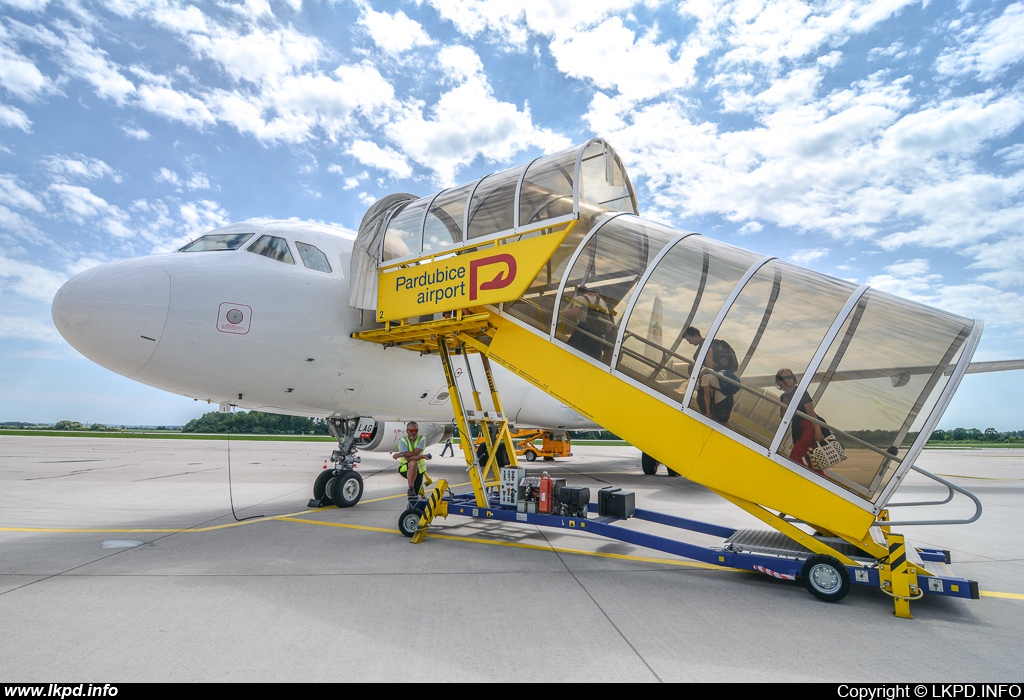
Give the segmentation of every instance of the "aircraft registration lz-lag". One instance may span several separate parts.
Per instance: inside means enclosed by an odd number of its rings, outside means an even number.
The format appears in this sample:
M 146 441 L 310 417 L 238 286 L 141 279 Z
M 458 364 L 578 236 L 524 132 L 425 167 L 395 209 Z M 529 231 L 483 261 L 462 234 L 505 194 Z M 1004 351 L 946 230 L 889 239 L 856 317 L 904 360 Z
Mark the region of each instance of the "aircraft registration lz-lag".
M 149 385 L 221 405 L 326 418 L 339 444 L 332 484 L 318 477 L 313 493 L 347 507 L 359 501 L 363 483 L 351 468 L 356 449 L 393 449 L 404 420 L 431 422 L 425 431 L 430 441 L 444 439 L 454 415 L 465 426 L 448 349 L 462 350 L 469 376 L 496 360 L 504 423 L 573 429 L 604 426 L 644 450 L 644 473 L 653 473 L 659 462 L 723 495 L 792 539 L 803 532 L 781 521 L 779 510 L 882 561 L 890 550 L 873 538 L 889 499 L 912 465 L 965 372 L 1020 368 L 1021 362 L 969 364 L 983 324 L 639 218 L 626 169 L 607 143 L 596 140 L 431 196 L 389 195 L 369 209 L 357 234 L 337 227 L 294 221 L 249 221 L 218 229 L 172 253 L 104 264 L 70 279 L 53 299 L 53 318 L 62 335 L 82 354 L 108 369 Z M 814 472 L 790 459 L 792 424 L 813 422 L 841 437 L 848 456 L 842 463 Z M 816 535 L 809 548 L 827 558 L 803 578 L 850 581 L 842 565 L 875 584 L 880 578 Z M 704 377 L 735 387 L 731 416 L 714 421 L 700 405 Z M 795 395 L 813 398 L 817 416 L 804 413 L 805 401 L 783 404 L 772 391 L 778 367 L 795 371 Z M 738 359 L 728 373 L 708 359 L 719 339 L 727 339 Z M 700 328 L 707 338 L 692 357 L 680 348 L 689 327 Z M 447 374 L 421 354 L 442 354 Z M 487 506 L 482 488 L 475 494 L 479 505 Z M 732 538 L 727 551 L 744 548 Z M 701 382 L 688 381 L 697 367 Z

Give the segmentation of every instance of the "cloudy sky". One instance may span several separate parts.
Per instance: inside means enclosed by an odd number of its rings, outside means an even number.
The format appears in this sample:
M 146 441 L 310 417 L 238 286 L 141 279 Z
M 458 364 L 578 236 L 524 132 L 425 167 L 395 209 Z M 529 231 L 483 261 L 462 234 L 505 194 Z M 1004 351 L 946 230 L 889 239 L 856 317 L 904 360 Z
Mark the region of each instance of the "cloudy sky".
M 1024 2 L 876 0 L 697 0 L 678 2 L 611 0 L 414 0 L 377 3 L 340 0 L 228 0 L 195 4 L 174 0 L 0 0 L 0 420 L 180 424 L 210 408 L 137 384 L 91 364 L 64 343 L 50 321 L 49 300 L 65 279 L 99 262 L 174 249 L 187 239 L 219 225 L 255 217 L 313 219 L 355 228 L 368 204 L 392 191 L 426 194 L 591 138 L 604 136 L 624 157 L 646 216 L 986 322 L 977 360 L 1024 358 L 1024 70 Z M 967 377 L 940 426 L 1024 430 L 1024 371 Z

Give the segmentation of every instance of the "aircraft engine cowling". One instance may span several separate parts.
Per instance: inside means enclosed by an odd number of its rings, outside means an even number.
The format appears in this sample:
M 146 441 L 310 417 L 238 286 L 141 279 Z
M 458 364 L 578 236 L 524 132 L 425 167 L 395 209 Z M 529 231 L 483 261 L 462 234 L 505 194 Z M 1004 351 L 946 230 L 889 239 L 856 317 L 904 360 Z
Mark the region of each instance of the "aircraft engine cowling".
M 393 421 L 377 421 L 369 439 L 359 440 L 355 444 L 360 451 L 385 452 L 398 452 L 398 441 L 406 432 L 406 423 Z M 451 423 L 437 423 L 419 422 L 420 435 L 424 437 L 428 446 L 444 442 L 453 435 L 453 427 Z

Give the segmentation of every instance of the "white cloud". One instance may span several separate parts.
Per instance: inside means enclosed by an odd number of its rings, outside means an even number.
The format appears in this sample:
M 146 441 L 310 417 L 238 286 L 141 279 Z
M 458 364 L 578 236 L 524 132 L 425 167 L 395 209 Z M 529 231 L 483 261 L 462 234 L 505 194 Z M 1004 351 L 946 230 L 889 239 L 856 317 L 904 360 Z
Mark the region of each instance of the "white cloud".
M 945 285 L 936 290 L 934 295 L 927 297 L 927 303 L 967 318 L 983 320 L 989 329 L 1007 329 L 1019 335 L 1024 323 L 1024 295 L 1010 291 L 997 289 L 984 284 L 966 283 L 965 284 Z M 1020 357 L 1019 345 L 1015 344 L 1014 357 Z
M 32 263 L 9 258 L 0 250 L 0 289 L 6 289 L 21 296 L 39 301 L 50 302 L 57 291 L 70 276 Z
M 0 173 L 0 203 L 15 207 L 21 209 L 26 209 L 40 213 L 46 210 L 43 203 L 33 194 L 21 187 L 16 181 L 15 176 L 4 173 Z
M 26 133 L 30 133 L 32 122 L 24 111 L 10 105 L 0 104 L 0 125 L 4 126 L 17 128 Z
M 151 84 L 145 84 L 138 89 L 139 104 L 146 110 L 173 120 L 177 120 L 194 127 L 201 127 L 214 124 L 216 120 L 212 113 L 205 103 L 189 94 L 167 87 Z
M 518 47 L 523 46 L 531 33 L 541 35 L 557 35 L 563 32 L 570 32 L 579 27 L 595 24 L 614 12 L 627 9 L 636 4 L 635 0 L 562 0 L 556 3 L 545 0 L 523 0 L 513 3 L 502 0 L 427 0 L 441 17 L 453 23 L 460 33 L 473 37 L 484 31 L 494 32 L 503 41 Z
M 135 92 L 135 85 L 120 73 L 117 66 L 108 60 L 106 52 L 93 45 L 93 37 L 86 31 L 75 28 L 64 22 L 58 22 L 57 26 L 62 30 L 66 38 L 66 42 L 62 48 L 66 61 L 63 67 L 69 72 L 84 79 L 95 87 L 97 93 L 100 97 L 112 99 L 119 105 L 123 105 L 128 96 Z
M 320 41 L 300 33 L 290 28 L 280 28 L 273 31 L 265 31 L 258 28 L 244 35 L 219 26 L 213 33 L 190 35 L 189 39 L 196 53 L 212 58 L 236 81 L 246 81 L 258 84 L 279 81 L 286 75 L 293 74 L 301 68 L 315 62 L 321 55 L 323 47 Z
M 947 99 L 904 116 L 887 131 L 880 145 L 882 149 L 899 151 L 903 158 L 910 157 L 917 161 L 933 157 L 941 153 L 968 154 L 980 150 L 985 142 L 1009 133 L 1024 121 L 1024 101 L 1013 95 L 999 95 L 992 90 L 982 93 Z
M 115 182 L 120 183 L 123 179 L 107 163 L 99 159 L 78 154 L 74 157 L 52 155 L 44 158 L 45 167 L 61 181 L 67 178 L 81 178 L 94 179 L 109 176 Z
M 157 182 L 167 183 L 173 185 L 179 193 L 185 188 L 193 190 L 210 188 L 209 180 L 207 176 L 201 173 L 193 173 L 185 180 L 175 172 L 165 167 L 161 167 L 154 176 L 154 180 Z
M 745 91 L 742 81 L 722 81 L 741 88 L 731 94 L 727 107 L 753 119 L 754 125 L 700 120 L 681 98 L 663 99 L 623 113 L 615 99 L 596 95 L 586 119 L 622 151 L 635 181 L 650 192 L 652 205 L 690 216 L 719 215 L 736 222 L 758 220 L 806 231 L 821 231 L 841 240 L 879 238 L 888 249 L 913 243 L 935 246 L 958 246 L 1022 228 L 1020 202 L 1024 175 L 983 173 L 972 159 L 1024 124 L 1024 104 L 1015 93 L 986 92 L 931 100 L 920 106 L 909 77 L 878 72 L 847 87 L 827 87 L 820 66 L 783 71 L 756 94 Z M 1009 148 L 1004 155 L 1010 163 L 1016 153 Z
M 788 257 L 793 262 L 803 266 L 808 266 L 815 261 L 827 256 L 830 252 L 828 248 L 813 248 L 796 251 Z
M 383 12 L 377 12 L 369 8 L 365 8 L 358 22 L 364 27 L 377 46 L 389 54 L 399 54 L 417 46 L 427 46 L 433 43 L 420 24 L 410 18 L 400 10 L 393 15 Z
M 409 178 L 412 174 L 412 169 L 403 155 L 389 148 L 382 148 L 374 143 L 363 140 L 355 140 L 347 152 L 356 159 L 364 164 L 378 169 L 387 171 L 393 178 Z
M 613 16 L 591 30 L 577 32 L 552 41 L 550 48 L 560 70 L 571 77 L 588 79 L 603 90 L 613 89 L 630 101 L 647 99 L 669 91 L 687 87 L 694 82 L 696 62 L 707 50 L 698 43 L 684 45 L 677 60 L 672 60 L 677 46 L 675 41 L 657 43 L 655 30 L 639 37 L 624 25 L 621 18 Z
M 406 106 L 385 128 L 386 135 L 414 161 L 435 172 L 442 185 L 453 184 L 457 169 L 480 157 L 495 163 L 505 161 L 520 151 L 534 146 L 548 152 L 569 146 L 568 139 L 533 124 L 528 105 L 520 111 L 514 104 L 497 100 L 483 72 L 476 71 L 465 76 L 461 84 L 442 94 L 436 104 L 428 110 L 418 103 Z M 439 62 L 450 69 L 452 77 L 457 77 L 461 66 L 472 65 L 465 47 L 448 47 L 440 52 Z
M 213 229 L 227 225 L 230 221 L 228 213 L 217 202 L 210 200 L 200 200 L 180 205 L 178 211 L 185 228 L 181 235 L 173 242 L 173 249 L 178 247 L 189 239 L 198 237 Z
M 982 282 L 988 282 L 1005 289 L 1012 287 L 1024 287 L 1024 235 L 1018 233 L 990 243 L 983 243 L 968 249 L 967 253 L 975 258 L 975 263 L 971 267 L 992 271 L 979 275 L 978 280 Z
M 180 188 L 182 183 L 180 177 L 173 171 L 165 167 L 161 167 L 154 177 L 155 181 L 168 183 Z
M 41 12 L 49 4 L 49 0 L 3 0 L 4 4 L 19 10 L 31 12 Z
M 211 104 L 220 119 L 234 126 L 239 132 L 251 134 L 261 140 L 273 142 L 298 143 L 311 139 L 315 128 L 320 127 L 332 141 L 349 132 L 355 115 L 361 115 L 375 121 L 386 121 L 392 107 L 393 88 L 372 65 L 366 63 L 358 65 L 342 65 L 329 76 L 318 72 L 287 76 L 271 85 L 264 86 L 258 94 L 245 94 L 237 91 L 217 90 L 210 95 Z
M 224 4 L 223 6 L 233 12 L 252 21 L 256 21 L 264 17 L 273 17 L 273 13 L 267 0 L 245 0 L 240 4 Z
M 930 268 L 930 263 L 928 259 L 919 258 L 910 260 L 901 260 L 885 267 L 885 270 L 891 274 L 900 277 L 924 277 L 928 275 Z
M 147 140 L 151 138 L 151 134 L 145 129 L 125 126 L 121 128 L 128 137 L 141 141 Z
M 327 166 L 327 172 L 342 175 L 344 171 L 343 167 L 337 164 L 332 163 Z
M 1024 294 L 998 289 L 979 283 L 944 284 L 942 276 L 930 271 L 931 265 L 927 259 L 912 259 L 895 263 L 886 267 L 886 273 L 870 277 L 866 282 L 874 288 L 901 297 L 939 308 L 972 319 L 980 319 L 993 328 L 1019 329 L 1024 323 Z
M 134 236 L 134 232 L 128 228 L 129 216 L 117 206 L 110 204 L 102 198 L 92 193 L 88 188 L 69 184 L 53 184 L 48 189 L 59 197 L 64 207 L 65 214 L 73 221 L 83 225 L 87 219 L 99 219 L 104 229 L 113 236 L 120 238 L 130 238 Z
M 4 205 L 0 205 L 0 231 L 10 231 L 24 240 L 37 245 L 52 245 L 53 241 L 39 230 L 33 222 L 21 214 L 13 211 Z
M 936 61 L 936 68 L 940 73 L 955 74 L 977 73 L 979 78 L 986 80 L 995 80 L 1011 66 L 1024 59 L 1024 43 L 1021 39 L 1024 35 L 1024 4 L 1017 2 L 1006 7 L 1002 15 L 988 23 L 979 32 L 967 31 L 962 35 L 963 42 L 957 47 L 944 51 Z
M 354 189 L 360 185 L 360 183 L 367 180 L 369 176 L 368 172 L 364 171 L 357 176 L 344 178 L 343 187 L 344 190 L 350 190 Z
M 199 8 L 193 5 L 182 5 L 175 3 L 154 3 L 150 13 L 154 21 L 159 25 L 181 34 L 187 34 L 193 32 L 205 32 L 209 30 L 206 17 Z
M 37 317 L 29 316 L 0 315 L 0 338 L 20 339 L 56 343 L 63 343 L 63 339 L 53 325 Z
M 860 3 L 813 3 L 800 0 L 781 0 L 777 2 L 747 2 L 743 0 L 732 0 L 726 3 L 690 2 L 681 6 L 681 12 L 695 17 L 701 22 L 703 30 L 713 37 L 715 42 L 722 41 L 729 47 L 721 59 L 722 65 L 739 64 L 761 65 L 772 70 L 785 62 L 795 61 L 811 55 L 825 45 L 836 47 L 845 43 L 851 36 L 865 32 L 916 0 L 866 0 Z
M 38 69 L 34 63 L 18 53 L 10 46 L 0 43 L 0 86 L 12 95 L 26 101 L 33 101 L 46 94 L 55 91 L 52 81 Z M 0 27 L 0 40 L 4 39 L 6 34 Z

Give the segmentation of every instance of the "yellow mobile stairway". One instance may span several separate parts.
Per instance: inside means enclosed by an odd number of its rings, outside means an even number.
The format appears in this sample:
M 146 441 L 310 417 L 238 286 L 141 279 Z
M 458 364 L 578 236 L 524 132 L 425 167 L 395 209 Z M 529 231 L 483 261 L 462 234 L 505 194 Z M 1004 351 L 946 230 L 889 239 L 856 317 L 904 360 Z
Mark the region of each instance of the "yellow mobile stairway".
M 878 586 L 895 599 L 897 616 L 910 617 L 909 601 L 927 594 L 978 598 L 977 584 L 949 573 L 947 551 L 909 546 L 892 526 L 974 521 L 981 505 L 970 493 L 912 466 L 963 375 L 980 338 L 982 324 L 638 217 L 633 188 L 618 156 L 604 140 L 596 141 L 423 198 L 394 194 L 375 204 L 363 219 L 352 260 L 352 306 L 374 312 L 374 327 L 353 337 L 442 358 L 461 435 L 469 435 L 469 423 L 483 423 L 490 459 L 480 467 L 469 440 L 462 441 L 474 494 L 459 498 L 443 483 L 403 516 L 403 531 L 419 542 L 432 518 L 449 512 L 581 529 L 720 564 L 753 569 L 781 578 L 801 578 L 812 593 L 828 601 L 843 597 L 852 582 Z M 499 478 L 493 439 L 504 443 L 515 467 L 513 447 L 489 363 L 498 363 L 642 450 L 646 458 L 709 488 L 771 527 L 770 531 L 740 531 L 636 510 L 636 517 L 723 537 L 723 546 L 711 550 L 628 533 L 616 517 L 530 516 L 493 499 Z M 894 522 L 889 512 L 890 504 L 891 496 L 912 468 L 932 478 L 973 499 L 977 512 L 968 520 Z M 452 355 L 481 354 L 492 406 L 485 411 L 474 381 L 470 406 L 461 397 Z M 816 427 L 844 448 L 818 469 L 812 469 L 803 451 Z

